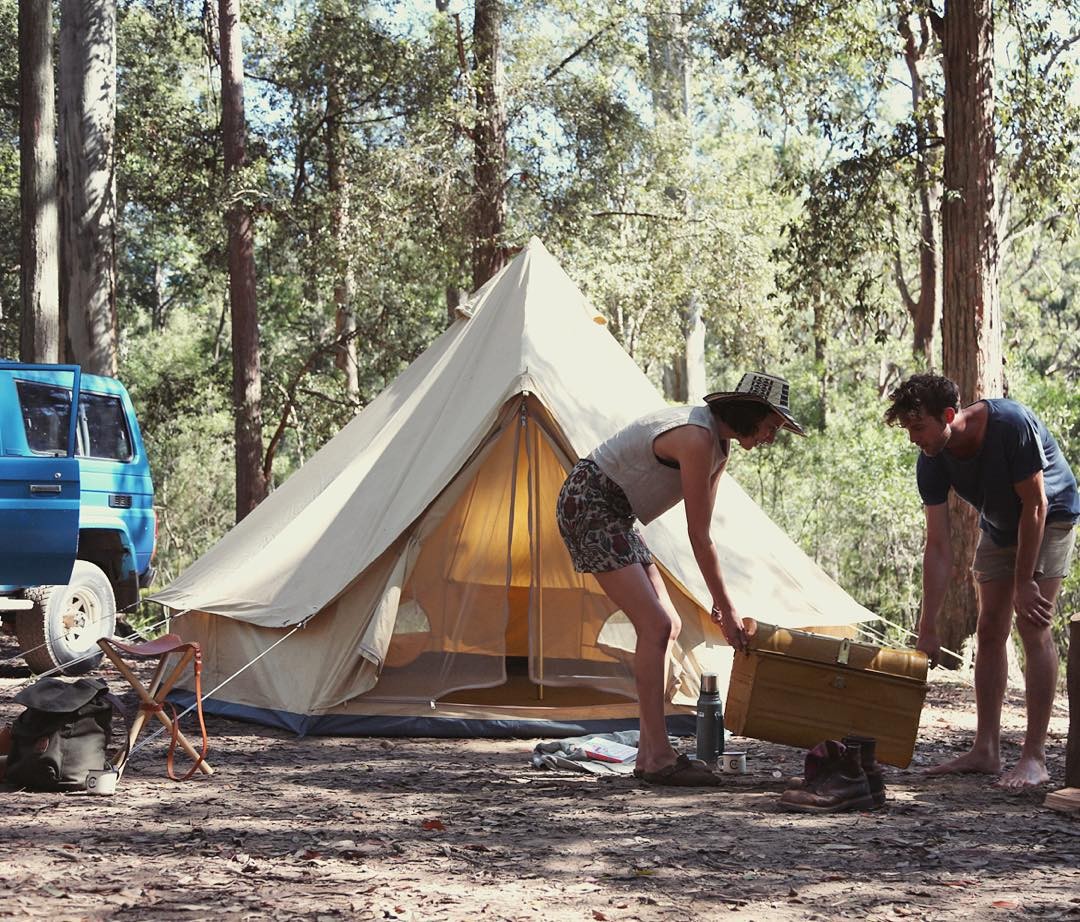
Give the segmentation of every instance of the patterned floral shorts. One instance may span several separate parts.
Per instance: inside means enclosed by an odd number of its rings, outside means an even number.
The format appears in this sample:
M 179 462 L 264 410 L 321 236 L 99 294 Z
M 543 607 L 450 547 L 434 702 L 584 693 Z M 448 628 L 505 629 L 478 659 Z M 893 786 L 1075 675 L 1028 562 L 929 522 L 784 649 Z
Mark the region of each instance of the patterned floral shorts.
M 654 560 L 641 535 L 634 526 L 635 518 L 627 498 L 621 488 L 603 473 L 593 461 L 583 458 L 571 470 L 559 494 L 556 511 L 558 526 L 577 572 L 589 573 L 613 571 L 637 563 L 648 565 Z

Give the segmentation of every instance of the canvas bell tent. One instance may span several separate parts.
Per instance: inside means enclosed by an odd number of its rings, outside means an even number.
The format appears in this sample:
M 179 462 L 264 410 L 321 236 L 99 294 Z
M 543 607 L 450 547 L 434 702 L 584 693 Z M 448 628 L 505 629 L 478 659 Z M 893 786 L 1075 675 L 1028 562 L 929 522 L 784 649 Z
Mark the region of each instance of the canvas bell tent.
M 559 535 L 553 508 L 567 469 L 598 442 L 640 415 L 665 403 L 540 241 L 536 239 L 467 302 L 452 325 L 355 419 L 155 599 L 179 614 L 171 629 L 203 645 L 203 689 L 219 688 L 205 704 L 208 711 L 312 733 L 431 735 L 561 735 L 634 724 L 636 709 L 631 667 L 636 634 L 591 576 L 576 574 Z M 741 614 L 790 627 L 850 625 L 873 617 L 824 574 L 727 475 L 722 477 L 712 526 L 731 596 Z M 670 713 L 691 713 L 702 671 L 717 672 L 726 684 L 732 652 L 708 617 L 709 594 L 693 560 L 681 504 L 643 529 L 684 624 L 671 664 Z

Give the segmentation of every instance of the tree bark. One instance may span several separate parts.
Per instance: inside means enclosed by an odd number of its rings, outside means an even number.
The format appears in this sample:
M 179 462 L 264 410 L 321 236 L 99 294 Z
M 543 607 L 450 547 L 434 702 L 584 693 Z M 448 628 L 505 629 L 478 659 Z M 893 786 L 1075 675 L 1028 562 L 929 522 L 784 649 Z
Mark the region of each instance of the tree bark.
M 672 136 L 680 138 L 682 142 L 674 163 L 661 164 L 661 170 L 682 173 L 680 161 L 692 156 L 692 140 L 690 126 L 690 71 L 683 0 L 666 0 L 663 9 L 649 15 L 647 35 L 653 105 L 658 133 L 663 137 Z M 680 309 L 683 340 L 682 352 L 670 357 L 663 374 L 665 394 L 669 399 L 685 403 L 706 394 L 705 343 L 706 332 L 699 294 L 691 289 Z M 683 203 L 683 212 L 687 219 L 692 218 L 693 204 L 688 189 L 674 186 L 670 191 L 673 198 Z
M 222 128 L 225 170 L 231 201 L 227 211 L 229 287 L 232 328 L 234 423 L 236 450 L 236 520 L 241 520 L 265 497 L 268 484 L 262 470 L 261 378 L 254 250 L 254 232 L 252 216 L 237 186 L 238 177 L 246 163 L 245 122 L 243 71 L 240 25 L 240 0 L 219 0 L 219 18 L 222 84 Z
M 506 214 L 505 190 L 506 178 L 506 121 L 501 54 L 501 34 L 504 11 L 503 0 L 476 0 L 473 30 L 473 42 L 477 119 L 474 131 L 473 273 L 473 289 L 478 289 L 505 265 L 504 237 Z
M 817 429 L 822 432 L 826 431 L 829 415 L 829 389 L 830 369 L 828 345 L 830 307 L 815 284 L 813 295 L 813 328 L 814 354 L 814 371 L 817 381 L 817 392 L 818 412 Z
M 115 377 L 117 369 L 117 333 L 115 269 L 115 214 L 116 0 L 62 0 L 60 21 L 59 116 L 60 136 L 62 249 L 62 309 L 71 359 L 91 373 Z
M 342 168 L 344 141 L 341 118 L 343 108 L 341 93 L 336 72 L 331 66 L 328 84 L 326 128 L 329 191 L 331 199 L 331 232 L 334 248 L 334 268 L 335 280 L 333 296 L 335 311 L 335 331 L 340 342 L 335 351 L 335 366 L 344 373 L 347 397 L 355 410 L 359 411 L 359 387 L 356 343 L 355 283 L 349 240 L 350 188 L 347 172 Z
M 998 203 L 995 190 L 996 155 L 994 131 L 993 60 L 994 45 L 991 0 L 949 0 L 943 23 L 945 95 L 944 117 L 945 141 L 942 223 L 944 253 L 943 372 L 958 383 L 962 404 L 1002 394 L 1003 380 L 999 290 Z M 978 537 L 977 512 L 953 496 L 951 502 L 954 577 L 944 603 L 940 633 L 943 645 L 955 651 L 975 632 L 978 613 L 976 593 L 970 567 Z
M 18 7 L 20 190 L 21 226 L 20 259 L 21 312 L 20 329 L 20 359 L 27 362 L 56 362 L 60 360 L 57 176 L 51 6 L 48 0 L 21 0 Z
M 933 41 L 933 34 L 926 16 L 919 16 L 918 40 L 910 24 L 908 12 L 900 16 L 899 29 L 904 41 L 904 56 L 911 82 L 912 108 L 915 117 L 916 133 L 916 175 L 920 212 L 918 249 L 920 286 L 917 298 L 904 297 L 913 323 L 913 354 L 923 359 L 928 368 L 934 365 L 934 338 L 941 319 L 942 285 L 939 268 L 938 235 L 940 192 L 933 174 L 938 156 L 928 142 L 937 132 L 936 118 L 924 105 L 923 81 L 920 65 Z
M 458 318 L 458 308 L 466 302 L 468 298 L 468 292 L 457 286 L 449 285 L 445 287 L 445 293 L 447 312 L 447 321 L 448 325 L 454 323 Z

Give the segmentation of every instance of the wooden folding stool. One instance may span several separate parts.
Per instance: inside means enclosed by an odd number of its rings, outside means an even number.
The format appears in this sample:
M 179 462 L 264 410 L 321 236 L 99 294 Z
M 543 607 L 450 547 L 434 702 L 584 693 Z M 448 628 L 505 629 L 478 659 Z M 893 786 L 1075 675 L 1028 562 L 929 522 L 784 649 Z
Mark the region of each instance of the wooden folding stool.
M 189 779 L 197 769 L 207 775 L 212 774 L 213 770 L 205 758 L 208 746 L 201 701 L 201 650 L 198 643 L 184 640 L 176 634 L 168 634 L 151 641 L 132 644 L 124 643 L 112 638 L 100 638 L 97 642 L 104 654 L 113 664 L 141 699 L 138 712 L 132 721 L 126 746 L 119 757 L 116 769 L 122 775 L 124 768 L 149 715 L 154 715 L 172 735 L 167 760 L 169 778 L 180 781 Z M 198 753 L 180 730 L 174 709 L 172 718 L 165 713 L 166 697 L 189 666 L 193 666 L 198 717 L 202 736 L 202 751 Z M 157 664 L 148 686 L 144 686 L 139 678 L 123 659 L 124 655 L 143 659 L 158 658 Z M 180 746 L 195 762 L 186 775 L 177 777 L 173 770 L 173 758 L 176 745 Z M 170 658 L 175 654 L 179 657 L 170 664 Z

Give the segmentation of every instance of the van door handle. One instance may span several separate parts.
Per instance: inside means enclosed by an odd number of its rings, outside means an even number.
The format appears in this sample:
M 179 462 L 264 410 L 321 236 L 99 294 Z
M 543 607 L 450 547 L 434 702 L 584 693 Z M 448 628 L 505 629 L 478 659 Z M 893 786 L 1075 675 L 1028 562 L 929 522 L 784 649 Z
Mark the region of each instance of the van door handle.
M 58 484 L 30 484 L 30 491 L 32 494 L 37 493 L 43 493 L 60 494 L 62 491 L 62 485 Z

